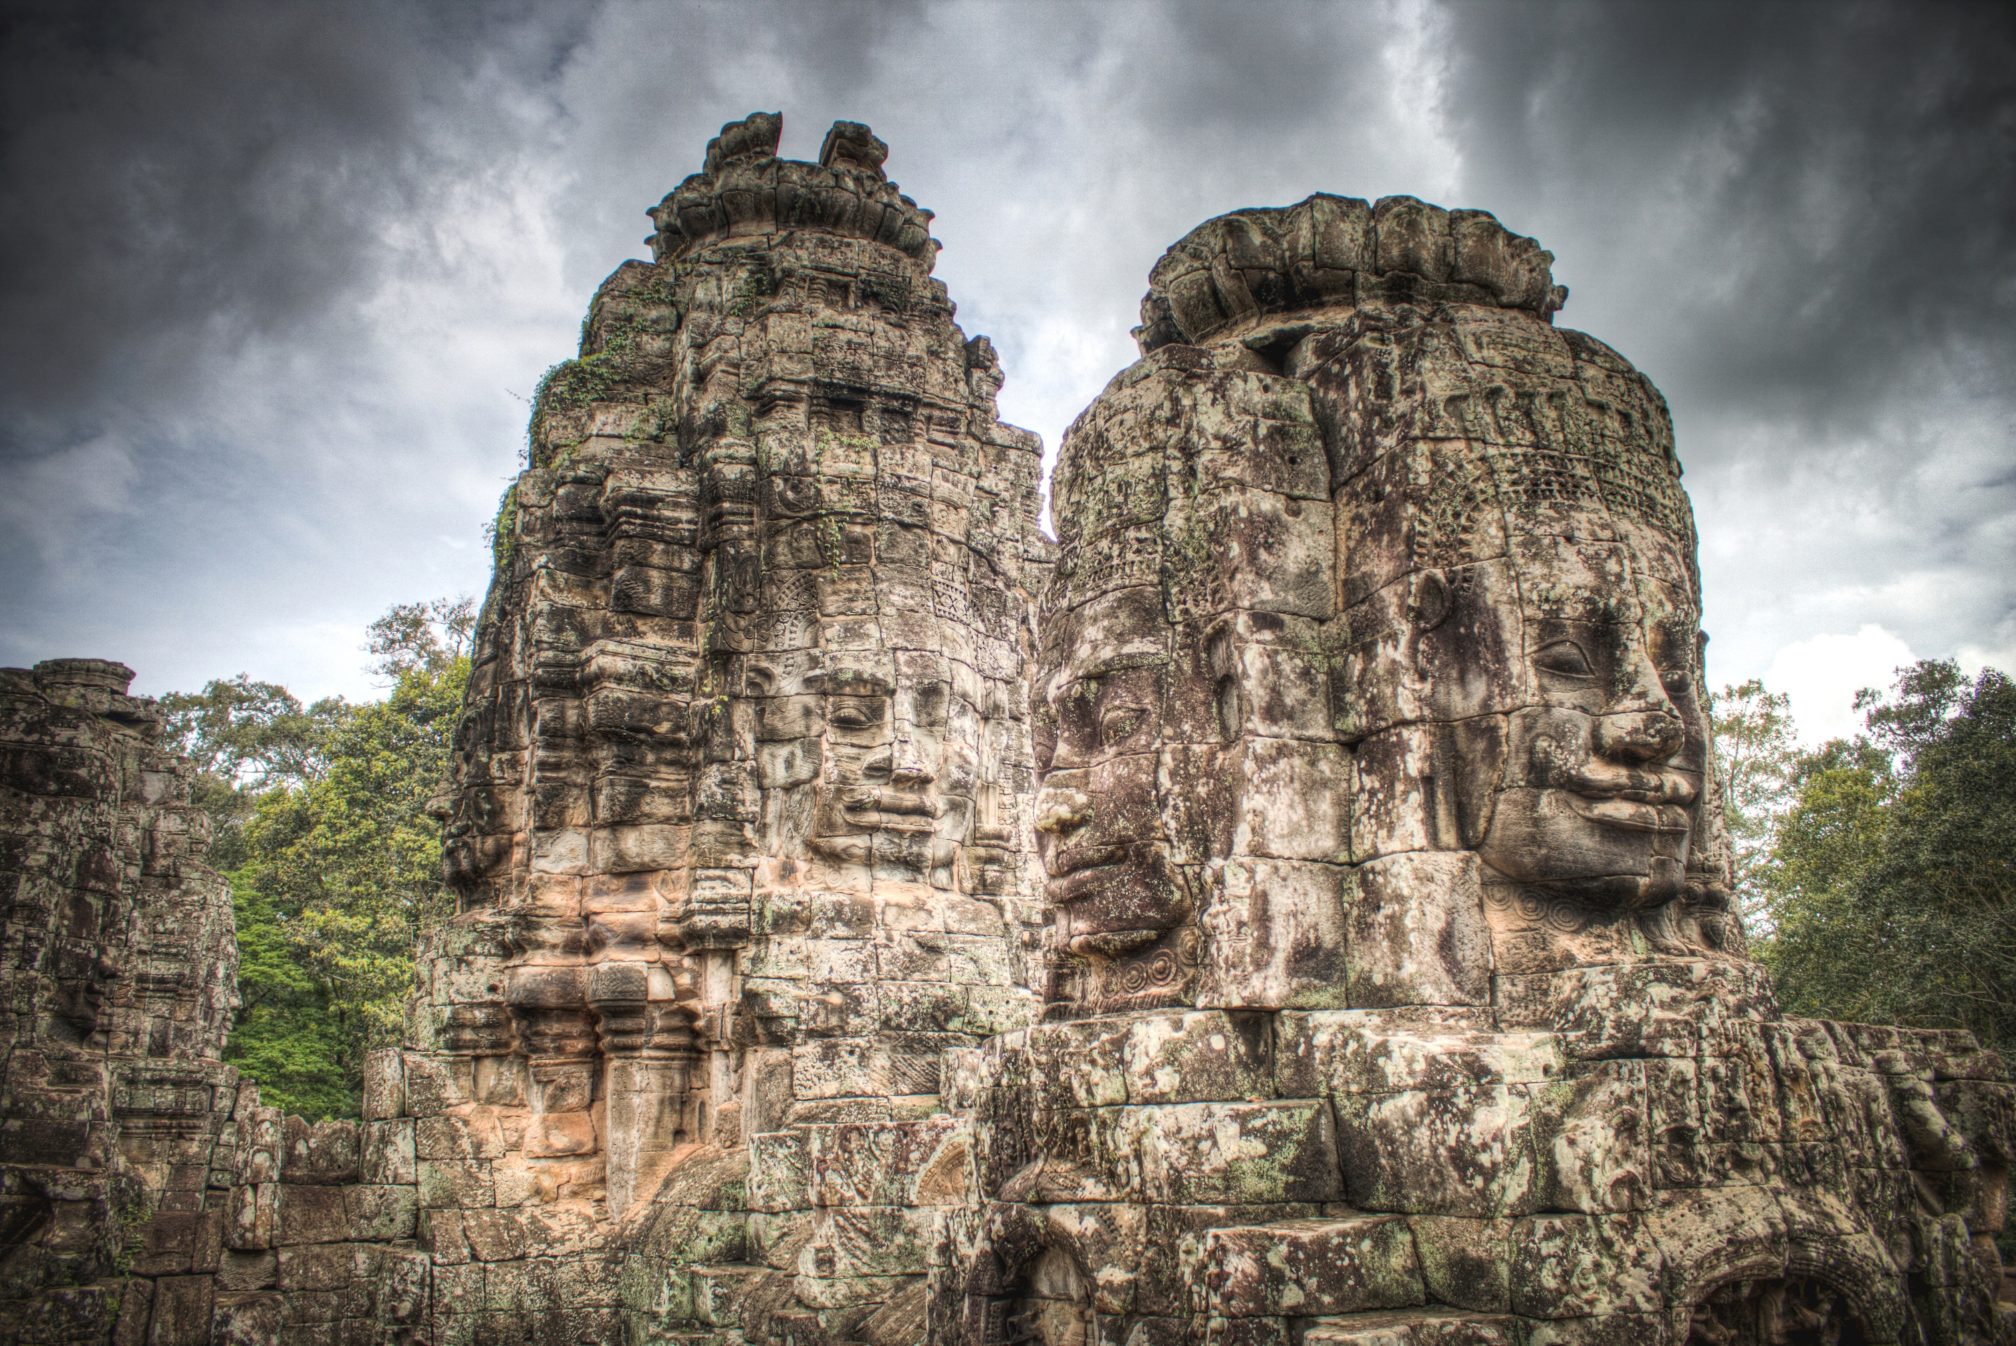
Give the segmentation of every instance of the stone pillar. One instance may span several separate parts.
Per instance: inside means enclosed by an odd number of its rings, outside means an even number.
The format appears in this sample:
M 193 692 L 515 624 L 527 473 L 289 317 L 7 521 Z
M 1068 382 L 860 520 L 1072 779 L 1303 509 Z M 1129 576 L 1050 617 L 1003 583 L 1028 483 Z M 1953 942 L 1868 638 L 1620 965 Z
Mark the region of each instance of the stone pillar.
M 524 967 L 514 971 L 510 984 L 510 1011 L 527 1060 L 530 1115 L 524 1150 L 529 1158 L 549 1158 L 589 1155 L 597 1149 L 596 1128 L 591 1110 L 595 1097 L 598 1056 L 595 1023 L 586 1003 L 586 973 L 580 967 Z
M 607 1171 L 607 1205 L 612 1218 L 620 1217 L 640 1194 L 650 1192 L 676 1149 L 692 1138 L 692 1082 L 697 1055 L 692 1028 L 685 1012 L 672 999 L 672 978 L 661 965 L 634 962 L 601 964 L 589 975 L 588 998 L 596 1016 L 601 1053 Z

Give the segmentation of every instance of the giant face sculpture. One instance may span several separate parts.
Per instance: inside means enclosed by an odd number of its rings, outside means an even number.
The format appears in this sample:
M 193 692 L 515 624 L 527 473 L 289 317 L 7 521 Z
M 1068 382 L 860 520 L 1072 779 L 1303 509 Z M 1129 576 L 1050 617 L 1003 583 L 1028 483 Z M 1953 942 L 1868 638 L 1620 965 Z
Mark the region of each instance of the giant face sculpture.
M 1475 855 L 1500 972 L 1531 971 L 1628 956 L 1639 933 L 1664 952 L 1717 950 L 1740 938 L 1728 917 L 1721 845 L 1707 770 L 1708 724 L 1699 689 L 1701 641 L 1692 527 L 1657 392 L 1607 350 L 1512 315 L 1462 311 L 1451 321 L 1391 325 L 1374 341 L 1352 327 L 1325 337 L 1330 362 L 1311 374 L 1320 395 L 1341 403 L 1388 365 L 1417 360 L 1440 400 L 1411 413 L 1420 436 L 1388 447 L 1340 416 L 1346 452 L 1369 453 L 1337 493 L 1349 626 L 1336 694 L 1358 769 L 1354 859 L 1394 867 L 1429 863 L 1405 857 L 1464 851 Z M 1542 369 L 1508 373 L 1517 358 Z
M 809 849 L 832 865 L 862 869 L 884 879 L 927 882 L 949 888 L 958 846 L 967 840 L 978 776 L 979 717 L 971 703 L 955 695 L 949 662 L 935 655 L 905 653 L 836 657 L 836 665 L 809 679 L 807 688 L 818 696 L 823 725 L 823 761 L 815 790 Z
M 1315 908 L 1335 908 L 1348 775 L 1340 769 L 1318 666 L 1319 629 L 1333 608 L 1333 550 L 1324 461 L 1304 388 L 1230 354 L 1188 349 L 1152 356 L 1115 380 L 1072 429 L 1060 451 L 1053 502 L 1063 549 L 1039 624 L 1041 638 L 1034 682 L 1042 785 L 1035 816 L 1051 920 L 1053 1014 L 1106 1013 L 1181 1004 L 1309 1003 L 1288 983 L 1308 977 Z
M 1696 686 L 1698 620 L 1685 575 L 1656 575 L 1657 559 L 1617 545 L 1563 543 L 1548 549 L 1550 563 L 1522 574 L 1518 674 L 1530 701 L 1510 712 L 1503 763 L 1466 762 L 1466 770 L 1495 775 L 1494 795 L 1478 851 L 1489 877 L 1565 895 L 1602 910 L 1655 907 L 1682 896 L 1705 766 L 1707 724 Z
M 604 1188 L 612 1214 L 646 1193 L 686 1142 L 725 1143 L 856 1097 L 937 1091 L 937 1047 L 916 1042 L 921 1011 L 879 981 L 988 987 L 985 1013 L 1010 1014 L 1027 973 L 1014 934 L 1030 920 L 1023 830 L 1030 753 L 1020 675 L 1029 629 L 1026 594 L 1048 551 L 1036 528 L 1038 443 L 993 419 L 999 372 L 985 341 L 966 342 L 930 269 L 929 216 L 881 176 L 881 146 L 860 126 L 837 127 L 816 165 L 776 160 L 778 118 L 763 114 L 724 129 L 697 173 L 655 211 L 654 263 L 626 263 L 597 293 L 581 355 L 546 381 L 532 423 L 532 461 L 499 519 L 499 569 L 481 629 L 448 810 L 447 870 L 464 908 L 433 961 L 441 1044 L 471 1058 L 476 1101 L 526 1110 L 524 1149 L 547 1192 Z M 839 1060 L 825 1039 L 885 1034 L 892 1040 Z
M 1101 595 L 1047 623 L 1039 685 L 1037 764 L 1044 777 L 1034 819 L 1060 944 L 1073 956 L 1115 958 L 1152 943 L 1192 915 L 1173 874 L 1158 803 L 1157 775 L 1169 671 L 1168 630 L 1158 589 L 1131 587 Z
M 53 944 L 51 960 L 55 993 L 52 1008 L 59 1035 L 77 1044 L 85 1041 L 99 1030 L 111 989 L 122 974 L 120 966 L 107 955 L 102 934 L 101 906 L 110 900 L 101 894 L 79 891 L 68 895 L 61 932 Z

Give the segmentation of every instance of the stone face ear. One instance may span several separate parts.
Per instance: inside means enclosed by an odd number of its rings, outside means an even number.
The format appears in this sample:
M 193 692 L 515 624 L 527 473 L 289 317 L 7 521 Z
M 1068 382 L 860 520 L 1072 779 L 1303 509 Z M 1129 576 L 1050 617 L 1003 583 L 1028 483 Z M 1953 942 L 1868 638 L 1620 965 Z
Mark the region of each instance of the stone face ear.
M 1418 632 L 1432 631 L 1441 625 L 1449 616 L 1453 606 L 1450 586 L 1440 570 L 1417 571 L 1410 597 L 1410 615 Z

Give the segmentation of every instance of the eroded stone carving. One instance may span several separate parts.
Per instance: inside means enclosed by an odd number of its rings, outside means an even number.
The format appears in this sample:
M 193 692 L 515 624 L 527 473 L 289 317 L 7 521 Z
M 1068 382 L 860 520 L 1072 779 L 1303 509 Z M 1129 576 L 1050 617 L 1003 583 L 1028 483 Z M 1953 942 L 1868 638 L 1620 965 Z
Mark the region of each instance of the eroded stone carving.
M 1783 1020 L 1727 906 L 1726 852 L 1708 759 L 1692 524 L 1659 394 L 1611 350 L 1548 321 L 1562 301 L 1541 250 L 1480 213 L 1319 197 L 1287 210 L 1242 212 L 1202 225 L 1157 264 L 1138 333 L 1144 353 L 1072 427 L 1054 477 L 1060 560 L 1039 614 L 1037 818 L 1052 914 L 1047 1022 L 959 1056 L 959 1094 L 978 1136 L 973 1198 L 945 1221 L 933 1340 L 1174 1342 L 1959 1341 L 2007 1339 L 2011 1311 L 1997 1305 L 2007 1083 L 1965 1036 Z
M 573 1221 L 576 1253 L 604 1270 L 591 1302 L 614 1314 L 616 1265 L 626 1253 L 635 1332 L 699 1330 L 694 1286 L 719 1274 L 779 1315 L 922 1300 L 923 1217 L 892 1200 L 836 1216 L 819 1193 L 750 1170 L 750 1154 L 799 1154 L 842 1125 L 900 1149 L 937 1106 L 942 1051 L 1027 1020 L 1035 1005 L 1024 963 L 1037 917 L 1026 838 L 1031 752 L 1022 672 L 1031 635 L 1029 588 L 1047 567 L 1047 543 L 1036 529 L 1038 444 L 994 419 L 999 363 L 954 326 L 923 212 L 882 176 L 886 149 L 864 126 L 837 124 L 816 164 L 777 160 L 778 117 L 764 113 L 723 129 L 698 173 L 654 209 L 653 264 L 629 263 L 596 296 L 581 358 L 550 376 L 534 417 L 532 461 L 499 525 L 504 559 L 482 622 L 448 814 L 449 876 L 465 907 L 432 958 L 433 991 L 419 1026 L 453 1060 L 448 1116 L 491 1110 L 521 1132 L 490 1163 L 524 1192 L 482 1204 Z M 763 1204 L 764 1241 L 751 1235 L 742 1184 Z
M 883 176 L 888 149 L 862 125 L 836 123 L 815 164 L 778 160 L 776 116 L 731 123 L 654 214 L 653 263 L 627 263 L 597 293 L 579 358 L 553 371 L 534 411 L 531 464 L 508 497 L 444 814 L 447 877 L 461 910 L 424 950 L 408 1046 L 370 1059 L 361 1121 L 283 1119 L 218 1063 L 230 989 L 229 906 L 152 715 L 115 664 L 64 660 L 0 676 L 0 855 L 6 880 L 0 1192 L 0 1318 L 20 1341 L 902 1343 L 1318 1346 L 2001 1342 L 2016 1336 L 1999 1285 L 2016 1101 L 2003 1064 L 1966 1035 L 1785 1019 L 1732 914 L 1704 712 L 1693 527 L 1659 394 L 1607 346 L 1550 323 L 1563 300 L 1544 251 L 1481 213 L 1331 197 L 1207 222 L 1156 265 L 1138 333 L 1143 353 L 1073 426 L 1055 474 L 1056 555 L 1035 527 L 1037 444 L 994 418 L 999 361 L 952 323 L 924 213 Z
M 188 800 L 185 768 L 162 746 L 162 723 L 151 702 L 126 695 L 133 671 L 108 660 L 62 659 L 0 672 L 0 1065 L 0 1321 L 9 1340 L 105 1341 L 115 1329 L 145 1331 L 156 1316 L 167 1340 L 178 1330 L 209 1332 L 209 1285 L 191 1286 L 185 1274 L 217 1259 L 221 1228 L 212 1168 L 227 1168 L 236 1074 L 219 1059 L 235 998 L 236 958 L 228 887 L 202 863 L 209 839 L 207 817 Z

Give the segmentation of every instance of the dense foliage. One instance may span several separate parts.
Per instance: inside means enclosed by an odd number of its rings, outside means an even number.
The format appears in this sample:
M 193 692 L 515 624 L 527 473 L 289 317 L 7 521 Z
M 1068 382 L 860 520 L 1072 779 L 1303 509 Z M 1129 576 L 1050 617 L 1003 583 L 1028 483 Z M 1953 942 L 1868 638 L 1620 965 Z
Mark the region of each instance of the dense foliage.
M 2016 684 L 1999 671 L 1986 670 L 1970 681 L 1952 661 L 1925 661 L 1902 671 L 1891 692 L 1859 694 L 1867 732 L 1802 754 L 1788 752 L 1789 734 L 1766 753 L 1784 773 L 1785 791 L 1751 796 L 1750 803 L 1771 816 L 1740 819 L 1749 835 L 1767 838 L 1751 869 L 1758 951 L 1772 969 L 1786 1011 L 1804 1015 L 1970 1029 L 1991 1045 L 2016 1050 Z M 1758 687 L 1747 699 L 1751 710 L 1767 698 Z M 1723 705 L 1742 702 L 1730 689 Z
M 261 1088 L 266 1102 L 311 1117 L 355 1115 L 364 1054 L 396 1039 L 421 933 L 445 911 L 439 880 L 439 827 L 426 808 L 440 786 L 468 669 L 469 603 L 401 604 L 371 625 L 369 647 L 376 671 L 393 682 L 384 701 L 356 704 L 329 699 L 305 708 L 283 688 L 241 677 L 162 699 L 173 731 L 200 768 L 197 795 L 217 824 L 213 859 L 231 878 L 241 957 L 238 1018 L 225 1055 Z

